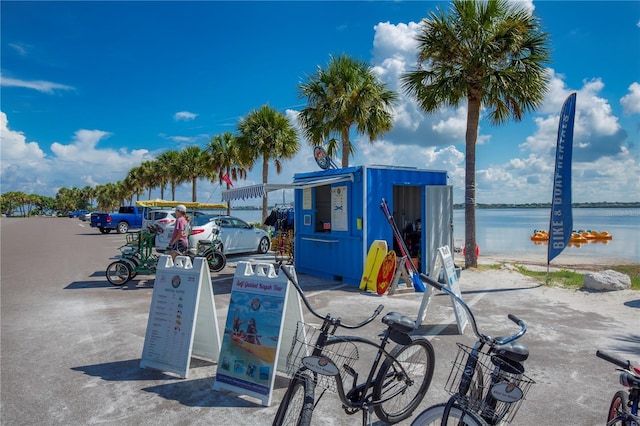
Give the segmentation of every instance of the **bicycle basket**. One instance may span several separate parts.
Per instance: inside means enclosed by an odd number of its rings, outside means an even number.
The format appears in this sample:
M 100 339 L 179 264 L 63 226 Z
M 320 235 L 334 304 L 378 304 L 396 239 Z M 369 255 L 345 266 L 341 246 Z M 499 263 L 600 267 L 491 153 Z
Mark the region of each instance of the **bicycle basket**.
M 136 232 L 129 232 L 125 234 L 126 244 L 129 245 L 136 244 L 139 242 L 140 236 L 140 232 L 138 231 Z
M 519 364 L 502 359 L 480 351 L 477 357 L 477 365 L 467 394 L 459 398 L 458 403 L 468 410 L 477 413 L 491 424 L 495 424 L 501 421 L 509 423 L 513 420 L 521 404 L 534 381 L 525 375 L 523 367 Z M 472 356 L 472 348 L 462 344 L 458 343 L 458 351 L 444 389 L 451 394 L 457 394 L 468 357 Z M 504 399 L 510 399 L 501 396 L 499 401 L 492 396 L 498 393 L 511 393 L 514 397 L 514 402 L 503 402 Z M 520 389 L 522 396 L 517 400 L 518 394 L 516 389 Z M 489 389 L 493 388 L 493 392 Z
M 286 363 L 287 373 L 293 376 L 302 365 L 302 358 L 312 355 L 317 339 L 322 331 L 314 325 L 298 322 L 296 328 L 296 332 L 292 340 L 292 345 L 287 356 Z M 351 342 L 340 342 L 323 347 L 322 354 L 332 360 L 340 370 L 340 376 L 334 378 L 342 380 L 345 374 L 346 366 L 351 367 L 358 359 L 358 351 L 356 346 Z M 316 374 L 316 385 L 333 392 L 337 392 L 336 384 L 333 376 L 328 376 Z

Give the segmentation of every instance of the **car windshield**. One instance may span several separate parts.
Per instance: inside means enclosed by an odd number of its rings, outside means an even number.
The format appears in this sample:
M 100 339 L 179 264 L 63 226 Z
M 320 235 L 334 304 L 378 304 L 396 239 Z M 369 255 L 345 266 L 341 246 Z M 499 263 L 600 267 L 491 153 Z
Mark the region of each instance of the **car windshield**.
M 192 226 L 204 226 L 214 218 L 214 216 L 210 216 L 200 215 L 201 216 L 197 216 L 192 219 Z

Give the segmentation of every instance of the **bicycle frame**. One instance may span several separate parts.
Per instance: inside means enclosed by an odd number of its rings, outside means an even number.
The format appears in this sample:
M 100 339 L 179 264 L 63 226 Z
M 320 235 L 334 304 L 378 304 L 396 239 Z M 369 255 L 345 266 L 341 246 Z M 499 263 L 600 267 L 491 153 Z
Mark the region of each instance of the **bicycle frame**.
M 640 400 L 640 368 L 633 366 L 630 361 L 624 361 L 613 356 L 605 352 L 598 350 L 596 356 L 619 367 L 620 374 L 619 379 L 620 383 L 627 388 L 626 390 L 630 406 L 622 408 L 622 412 L 615 417 L 607 422 L 607 426 L 611 426 L 619 423 L 626 426 L 640 426 L 640 418 L 638 411 Z
M 281 269 L 299 293 L 304 304 L 313 315 L 322 320 L 322 326 L 309 328 L 309 324 L 301 323 L 304 327 L 301 339 L 298 328 L 287 362 L 294 372 L 286 395 L 295 390 L 299 383 L 295 378 L 309 378 L 315 382 L 315 386 L 324 388 L 319 397 L 310 401 L 314 408 L 328 389 L 335 390 L 342 403 L 345 413 L 351 415 L 360 410 L 363 415 L 363 424 L 370 423 L 370 416 L 374 410 L 380 417 L 382 412 L 386 414 L 382 406 L 416 384 L 411 372 L 406 370 L 400 354 L 414 355 L 410 348 L 415 346 L 416 350 L 424 351 L 430 361 L 427 372 L 433 370 L 433 350 L 429 342 L 422 339 L 414 339 L 407 334 L 416 325 L 412 319 L 396 313 L 389 313 L 382 320 L 387 326 L 380 338 L 380 343 L 363 337 L 352 335 L 335 335 L 337 328 L 358 329 L 374 320 L 384 308 L 381 304 L 368 319 L 354 325 L 342 323 L 341 319 L 328 314 L 324 317 L 314 311 L 299 285 L 285 267 Z M 376 349 L 375 356 L 364 381 L 358 384 L 358 374 L 351 365 L 358 357 L 356 344 L 360 344 Z M 412 410 L 398 414 L 401 421 L 413 411 L 428 389 L 431 378 L 429 373 L 420 383 L 416 396 L 406 408 Z M 398 344 L 392 351 L 386 349 L 390 340 Z M 352 385 L 344 387 L 349 375 L 352 379 Z M 310 352 L 302 350 L 302 356 L 300 348 L 312 348 Z M 336 365 L 336 361 L 344 360 L 344 365 Z M 310 340 L 307 333 L 313 333 Z
M 403 389 L 381 400 L 370 400 L 372 396 L 371 392 L 376 382 L 374 378 L 378 371 L 379 366 L 383 356 L 392 358 L 389 352 L 385 349 L 390 337 L 390 329 L 387 327 L 379 344 L 371 340 L 359 336 L 345 335 L 337 336 L 333 335 L 339 325 L 332 322 L 332 318 L 326 317 L 321 329 L 321 333 L 315 343 L 315 347 L 311 356 L 321 356 L 323 349 L 340 342 L 361 343 L 376 348 L 377 352 L 365 382 L 357 384 L 357 373 L 351 368 L 347 369 L 348 373 L 354 378 L 353 386 L 346 393 L 343 382 L 344 378 L 339 375 L 335 377 L 336 386 L 338 395 L 345 409 L 365 409 L 380 404 L 389 400 L 403 392 Z M 298 371 L 310 370 L 317 374 L 323 374 L 306 367 L 302 367 Z M 395 363 L 402 369 L 403 375 L 405 372 L 401 364 Z M 330 333 L 329 330 L 333 325 L 333 329 Z M 318 400 L 322 397 L 322 393 Z
M 510 313 L 507 317 L 520 326 L 520 331 L 512 336 L 498 340 L 482 333 L 478 329 L 474 314 L 466 302 L 447 287 L 430 278 L 424 274 L 420 274 L 421 279 L 430 285 L 446 293 L 457 301 L 466 311 L 474 332 L 478 339 L 471 350 L 467 354 L 457 391 L 449 400 L 444 408 L 443 419 L 447 419 L 450 414 L 452 407 L 458 403 L 462 403 L 469 391 L 474 375 L 477 371 L 482 376 L 482 368 L 478 366 L 480 355 L 493 356 L 495 347 L 499 345 L 505 345 L 516 340 L 526 333 L 526 324 Z M 491 376 L 491 381 L 484 395 L 475 395 L 474 398 L 482 397 L 480 406 L 489 408 L 490 414 L 482 413 L 482 417 L 490 424 L 496 424 L 502 421 L 511 410 L 511 404 L 503 405 L 499 413 L 495 411 L 498 401 L 493 395 L 491 391 L 494 385 L 498 383 L 498 378 L 502 368 L 502 363 L 494 363 L 493 372 Z M 481 351 L 487 344 L 489 348 L 486 354 Z M 462 407 L 462 411 L 466 411 L 466 407 Z

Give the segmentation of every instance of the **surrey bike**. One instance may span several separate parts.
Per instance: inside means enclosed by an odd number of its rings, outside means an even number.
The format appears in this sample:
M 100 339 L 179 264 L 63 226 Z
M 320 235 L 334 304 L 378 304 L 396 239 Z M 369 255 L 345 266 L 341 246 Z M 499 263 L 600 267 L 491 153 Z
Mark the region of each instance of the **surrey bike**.
M 355 325 L 344 324 L 340 318 L 328 314 L 324 317 L 314 311 L 288 266 L 281 266 L 282 270 L 299 293 L 307 309 L 323 323 L 318 327 L 299 322 L 287 360 L 287 368 L 292 377 L 272 425 L 309 425 L 315 407 L 327 390 L 337 392 L 345 413 L 351 415 L 361 410 L 363 424 L 371 424 L 371 410 L 375 411 L 379 419 L 388 423 L 396 423 L 409 417 L 424 398 L 431 382 L 435 360 L 433 348 L 428 340 L 408 335 L 415 327 L 415 321 L 398 313 L 392 312 L 385 315 L 381 320 L 388 328 L 381 334 L 380 343 L 357 336 L 335 335 L 337 328 L 358 329 L 373 321 L 383 309 L 383 304 L 379 306 L 369 318 Z M 364 382 L 358 383 L 358 375 L 353 366 L 358 357 L 358 350 L 355 343 L 369 346 L 377 352 Z M 399 344 L 389 352 L 386 347 L 390 340 Z M 323 390 L 316 400 L 316 388 Z
M 598 357 L 618 366 L 620 371 L 619 380 L 620 384 L 628 389 L 625 391 L 617 391 L 614 396 L 611 402 L 607 418 L 607 426 L 617 425 L 626 426 L 640 426 L 640 416 L 638 416 L 638 407 L 640 400 L 640 367 L 635 366 L 628 360 L 624 361 L 614 356 L 599 350 L 595 353 Z
M 105 273 L 107 279 L 113 286 L 121 286 L 138 275 L 155 274 L 157 268 L 158 256 L 153 252 L 155 235 L 163 232 L 159 225 L 151 224 L 144 230 L 126 234 L 126 243 L 119 248 L 121 252 L 117 260 L 108 265 Z M 212 240 L 198 240 L 195 254 L 189 251 L 187 254 L 193 262 L 195 257 L 202 257 L 206 259 L 210 272 L 220 272 L 226 265 L 226 258 L 221 249 L 222 244 L 219 237 L 219 229 L 214 229 Z
M 459 297 L 447 287 L 420 273 L 423 281 L 453 297 L 467 312 L 474 332 L 478 339 L 473 348 L 458 343 L 458 352 L 446 384 L 445 389 L 452 395 L 447 403 L 433 406 L 424 411 L 413 421 L 412 426 L 436 425 L 464 425 L 468 426 L 493 425 L 511 422 L 530 387 L 534 382 L 524 374 L 525 369 L 522 363 L 528 358 L 529 350 L 522 342 L 516 342 L 526 331 L 526 324 L 511 313 L 507 317 L 521 327 L 520 331 L 510 337 L 499 337 L 493 338 L 479 332 L 475 318 L 469 306 Z

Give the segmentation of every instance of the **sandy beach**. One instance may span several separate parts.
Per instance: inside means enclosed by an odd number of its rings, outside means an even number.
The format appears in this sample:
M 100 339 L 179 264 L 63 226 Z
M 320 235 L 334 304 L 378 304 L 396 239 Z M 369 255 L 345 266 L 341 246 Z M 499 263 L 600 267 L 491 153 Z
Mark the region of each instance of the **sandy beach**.
M 562 253 L 551 262 L 549 267 L 551 271 L 564 269 L 585 272 L 599 271 L 613 265 L 629 265 L 638 264 L 630 260 L 611 257 L 603 257 L 590 254 L 581 255 L 577 254 L 570 255 Z M 536 254 L 519 252 L 510 254 L 507 253 L 494 255 L 482 255 L 478 257 L 478 265 L 513 264 L 517 264 L 532 270 L 546 270 L 547 264 L 546 257 L 542 257 Z M 464 257 L 459 253 L 455 253 L 454 257 L 454 261 L 459 264 L 464 264 Z

